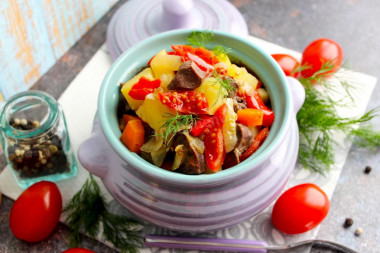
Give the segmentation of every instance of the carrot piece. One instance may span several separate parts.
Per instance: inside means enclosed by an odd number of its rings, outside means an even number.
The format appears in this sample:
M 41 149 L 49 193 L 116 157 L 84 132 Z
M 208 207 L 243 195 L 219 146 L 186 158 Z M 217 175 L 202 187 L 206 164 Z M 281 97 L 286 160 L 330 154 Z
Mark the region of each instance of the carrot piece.
M 128 121 L 133 120 L 141 120 L 136 116 L 131 115 L 127 114 L 123 114 L 123 121 L 125 125 L 126 126 L 128 122 Z
M 121 120 L 119 122 L 119 126 L 121 131 L 123 131 L 125 128 L 129 120 L 136 119 L 140 119 L 136 116 L 135 116 L 127 114 L 123 114 L 123 116 Z
M 129 120 L 120 138 L 120 139 L 125 146 L 132 152 L 139 153 L 141 147 L 144 143 L 144 139 L 145 131 L 141 120 L 139 119 L 131 119 L 133 120 Z
M 237 121 L 247 126 L 258 126 L 262 125 L 264 113 L 260 110 L 255 109 L 251 108 L 247 108 L 245 109 L 244 109 L 237 111 Z

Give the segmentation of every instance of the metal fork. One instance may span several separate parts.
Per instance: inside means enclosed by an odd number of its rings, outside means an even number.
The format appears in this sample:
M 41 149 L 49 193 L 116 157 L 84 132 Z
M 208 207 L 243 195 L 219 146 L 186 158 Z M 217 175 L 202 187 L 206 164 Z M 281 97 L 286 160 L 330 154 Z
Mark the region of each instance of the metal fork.
M 245 240 L 226 239 L 214 238 L 198 238 L 169 236 L 153 235 L 147 235 L 145 238 L 145 243 L 146 247 L 175 248 L 198 250 L 224 251 L 235 252 L 244 252 L 265 253 L 269 251 L 283 251 L 283 252 L 309 245 L 315 245 L 321 248 L 329 247 L 344 253 L 359 253 L 347 247 L 334 242 L 316 239 L 303 241 L 282 246 L 278 246 L 268 245 L 265 241 Z

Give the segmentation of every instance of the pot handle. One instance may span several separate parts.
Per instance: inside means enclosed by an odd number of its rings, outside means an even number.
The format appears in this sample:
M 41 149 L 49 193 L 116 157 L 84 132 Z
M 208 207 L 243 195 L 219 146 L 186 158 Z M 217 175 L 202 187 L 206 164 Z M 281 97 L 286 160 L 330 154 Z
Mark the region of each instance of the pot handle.
M 303 104 L 305 100 L 305 90 L 303 86 L 296 78 L 287 76 L 287 81 L 291 91 L 291 95 L 293 100 L 293 104 L 295 113 L 296 113 L 299 111 Z
M 98 121 L 98 114 L 95 118 L 93 125 L 92 133 L 91 137 L 87 139 L 81 143 L 78 149 L 78 158 L 83 167 L 91 173 L 101 178 L 104 178 L 107 172 L 108 168 L 108 162 L 107 153 L 105 149 L 105 145 L 106 141 L 102 133 L 99 120 Z

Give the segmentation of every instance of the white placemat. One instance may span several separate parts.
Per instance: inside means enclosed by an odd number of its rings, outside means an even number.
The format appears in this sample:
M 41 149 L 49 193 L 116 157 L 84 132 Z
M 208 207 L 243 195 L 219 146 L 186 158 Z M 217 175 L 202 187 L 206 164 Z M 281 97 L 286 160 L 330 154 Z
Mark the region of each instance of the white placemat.
M 112 62 L 105 45 L 103 45 L 73 81 L 59 99 L 67 120 L 68 129 L 73 149 L 76 155 L 79 145 L 91 135 L 92 124 L 97 108 L 97 96 L 103 79 Z M 242 223 L 229 228 L 206 234 L 212 236 L 224 238 L 264 240 L 271 244 L 284 244 L 305 239 L 311 239 L 317 236 L 318 228 L 297 236 L 286 235 L 273 228 L 270 219 L 271 206 L 252 218 Z M 303 169 L 298 164 L 286 188 L 305 182 L 310 182 L 319 185 L 331 199 L 351 144 L 342 134 L 336 134 L 336 140 L 342 145 L 336 152 L 336 163 L 326 177 Z M 339 80 L 347 80 L 353 85 L 359 87 L 352 95 L 357 103 L 348 110 L 342 110 L 338 113 L 343 116 L 359 116 L 364 113 L 371 95 L 376 84 L 376 78 L 360 73 L 348 71 L 344 71 L 339 74 Z M 62 193 L 64 204 L 79 190 L 88 177 L 88 173 L 78 162 L 79 170 L 77 177 L 57 183 Z M 21 194 L 22 190 L 17 184 L 8 166 L 0 174 L 0 192 L 14 200 Z M 299 59 L 301 54 L 256 38 L 250 37 L 251 40 L 270 54 L 277 53 L 285 53 L 290 54 Z M 110 203 L 113 210 L 120 213 L 126 212 L 112 197 L 106 190 L 99 179 L 102 192 Z M 172 231 L 168 231 L 148 224 L 145 229 L 146 233 L 166 233 L 177 234 Z M 337 80 L 332 80 L 332 85 L 340 86 Z M 150 249 L 141 249 L 141 251 L 150 252 Z

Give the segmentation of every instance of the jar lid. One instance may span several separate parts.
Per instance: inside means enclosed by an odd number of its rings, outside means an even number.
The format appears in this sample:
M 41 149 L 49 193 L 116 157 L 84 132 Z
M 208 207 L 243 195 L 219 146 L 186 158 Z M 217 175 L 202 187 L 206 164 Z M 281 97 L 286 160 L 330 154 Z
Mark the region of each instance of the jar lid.
M 32 138 L 36 137 L 50 130 L 57 121 L 60 115 L 59 110 L 59 106 L 56 100 L 48 94 L 41 91 L 31 90 L 29 91 L 21 92 L 9 98 L 5 103 L 0 114 L 0 126 L 3 133 L 9 138 L 17 139 Z M 26 119 L 24 118 L 32 119 L 39 122 L 39 126 L 30 130 L 22 130 L 14 128 L 10 123 L 11 120 L 20 119 Z
M 244 36 L 248 35 L 248 30 L 246 22 L 238 10 L 229 2 L 225 0 L 130 0 L 124 4 L 116 11 L 109 24 L 107 31 L 107 47 L 112 58 L 115 59 L 127 49 L 138 42 L 153 35 L 170 30 L 179 29 L 196 29 L 219 30 L 235 34 Z

